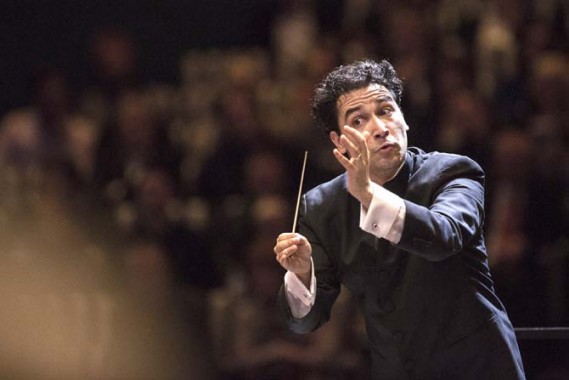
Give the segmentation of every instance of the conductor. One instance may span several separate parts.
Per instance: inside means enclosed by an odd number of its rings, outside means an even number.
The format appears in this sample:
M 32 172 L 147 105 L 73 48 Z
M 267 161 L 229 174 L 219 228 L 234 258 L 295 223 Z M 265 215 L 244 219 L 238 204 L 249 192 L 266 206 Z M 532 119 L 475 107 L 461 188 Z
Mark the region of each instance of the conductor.
M 333 154 L 345 170 L 343 174 L 303 194 L 298 220 L 298 232 L 280 233 L 274 248 L 276 259 L 287 271 L 279 295 L 280 310 L 290 329 L 299 333 L 313 332 L 330 318 L 331 309 L 343 285 L 356 296 L 365 321 L 371 359 L 371 379 L 430 379 L 491 380 L 525 379 L 521 357 L 513 328 L 503 305 L 495 293 L 483 236 L 484 212 L 484 173 L 477 163 L 465 156 L 435 152 L 427 153 L 418 148 L 408 147 L 407 136 L 408 127 L 400 107 L 402 84 L 390 62 L 365 60 L 335 68 L 317 87 L 313 96 L 312 114 L 316 122 L 330 138 L 334 146 Z

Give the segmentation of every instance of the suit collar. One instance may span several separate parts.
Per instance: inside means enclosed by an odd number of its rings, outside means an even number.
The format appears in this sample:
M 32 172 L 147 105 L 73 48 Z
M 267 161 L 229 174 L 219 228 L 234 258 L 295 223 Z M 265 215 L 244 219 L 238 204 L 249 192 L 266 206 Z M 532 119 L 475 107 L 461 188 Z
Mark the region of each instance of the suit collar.
M 399 171 L 397 175 L 391 180 L 384 184 L 384 187 L 388 190 L 400 196 L 404 195 L 406 191 L 408 182 L 412 171 L 413 163 L 415 154 L 411 151 L 408 150 L 405 155 L 405 161 L 402 167 Z

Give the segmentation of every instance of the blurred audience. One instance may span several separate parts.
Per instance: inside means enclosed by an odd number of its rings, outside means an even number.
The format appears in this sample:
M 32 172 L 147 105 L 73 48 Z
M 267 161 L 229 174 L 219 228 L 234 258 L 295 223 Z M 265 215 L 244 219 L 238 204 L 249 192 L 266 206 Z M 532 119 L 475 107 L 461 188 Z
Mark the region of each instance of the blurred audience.
M 292 377 L 304 379 L 337 379 L 362 378 L 361 349 L 353 340 L 353 315 L 350 310 L 354 305 L 349 295 L 345 291 L 334 311 L 332 319 L 326 327 L 314 334 L 301 336 L 291 332 L 282 324 L 274 298 L 282 282 L 283 272 L 272 256 L 266 252 L 274 245 L 274 237 L 279 229 L 286 228 L 290 222 L 289 204 L 284 198 L 266 195 L 259 199 L 252 214 L 254 229 L 244 244 L 240 265 L 233 273 L 227 285 L 214 293 L 212 301 L 216 353 L 224 379 L 288 379 Z
M 117 112 L 116 118 L 103 129 L 96 152 L 94 172 L 95 185 L 108 201 L 112 204 L 131 198 L 133 193 L 140 185 L 149 167 L 160 165 L 168 170 L 169 174 L 175 178 L 179 178 L 180 170 L 181 156 L 169 138 L 167 129 L 156 117 L 152 111 L 144 93 L 140 91 L 128 91 L 118 97 L 116 107 Z
M 134 38 L 124 29 L 118 26 L 107 26 L 96 30 L 88 42 L 90 66 L 85 69 L 88 75 L 86 88 L 81 92 L 79 106 L 84 113 L 101 125 L 107 124 L 115 117 L 114 108 L 117 104 L 118 97 L 123 93 L 144 84 L 139 63 L 138 47 Z

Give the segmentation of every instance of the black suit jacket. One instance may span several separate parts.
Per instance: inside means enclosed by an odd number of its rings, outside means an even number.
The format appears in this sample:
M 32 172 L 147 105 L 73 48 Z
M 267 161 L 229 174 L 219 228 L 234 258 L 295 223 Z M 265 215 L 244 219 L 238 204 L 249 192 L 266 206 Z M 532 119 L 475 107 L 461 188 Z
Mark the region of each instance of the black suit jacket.
M 365 319 L 372 365 L 372 379 L 518 379 L 524 377 L 519 351 L 513 330 L 503 306 L 494 292 L 483 236 L 484 208 L 484 173 L 478 165 L 467 157 L 440 153 L 426 153 L 416 148 L 409 148 L 404 167 L 385 187 L 404 199 L 406 210 L 404 226 L 400 243 L 393 244 L 359 229 L 360 203 L 347 192 L 345 174 L 315 188 L 304 195 L 299 220 L 299 233 L 307 237 L 312 246 L 317 286 L 315 305 L 306 317 L 297 320 L 292 316 L 282 289 L 279 295 L 281 310 L 290 328 L 299 333 L 311 332 L 330 319 L 330 311 L 342 284 L 356 296 Z

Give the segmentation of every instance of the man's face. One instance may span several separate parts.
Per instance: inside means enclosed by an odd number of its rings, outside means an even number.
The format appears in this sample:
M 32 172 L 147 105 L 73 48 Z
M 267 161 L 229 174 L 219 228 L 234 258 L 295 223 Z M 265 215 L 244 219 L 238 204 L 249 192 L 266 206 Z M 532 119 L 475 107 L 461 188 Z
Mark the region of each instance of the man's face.
M 339 126 L 347 125 L 355 129 L 364 135 L 366 143 L 370 156 L 370 176 L 378 178 L 383 178 L 392 171 L 397 171 L 403 162 L 407 146 L 407 132 L 408 128 L 402 113 L 390 91 L 382 85 L 372 84 L 365 88 L 358 89 L 347 93 L 340 96 L 337 102 L 338 120 Z M 337 132 L 331 132 L 330 137 L 341 153 L 347 152 L 340 144 Z

